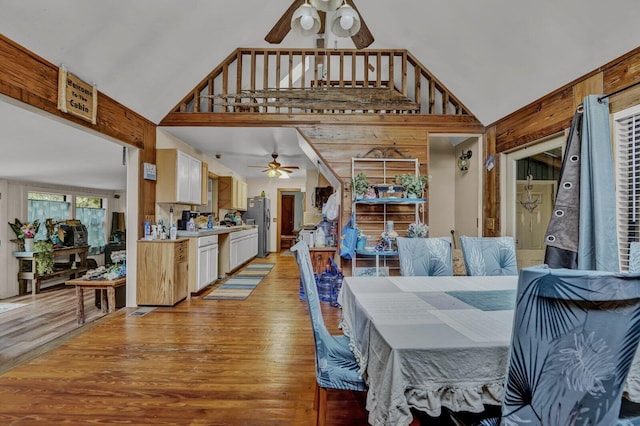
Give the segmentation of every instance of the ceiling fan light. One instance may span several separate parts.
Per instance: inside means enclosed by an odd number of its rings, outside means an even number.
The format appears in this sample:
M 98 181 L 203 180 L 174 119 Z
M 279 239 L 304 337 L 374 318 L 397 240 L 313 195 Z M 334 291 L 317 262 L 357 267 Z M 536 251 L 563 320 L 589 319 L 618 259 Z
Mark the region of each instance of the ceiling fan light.
M 270 178 L 276 177 L 277 173 L 276 170 L 271 169 L 266 172 L 266 176 Z
M 287 174 L 289 173 L 283 172 L 279 172 L 279 174 L 278 178 L 281 179 L 288 179 L 291 177 Z
M 361 24 L 360 18 L 357 12 L 350 6 L 345 3 L 336 12 L 331 24 L 331 29 L 332 33 L 339 37 L 349 37 L 355 35 L 360 30 Z
M 305 3 L 296 10 L 293 15 L 291 21 L 291 28 L 298 33 L 305 36 L 317 34 L 321 26 L 320 18 L 316 9 L 309 4 Z
M 318 10 L 325 11 L 325 12 L 334 11 L 339 8 L 343 1 L 344 0 L 310 0 L 310 4 Z

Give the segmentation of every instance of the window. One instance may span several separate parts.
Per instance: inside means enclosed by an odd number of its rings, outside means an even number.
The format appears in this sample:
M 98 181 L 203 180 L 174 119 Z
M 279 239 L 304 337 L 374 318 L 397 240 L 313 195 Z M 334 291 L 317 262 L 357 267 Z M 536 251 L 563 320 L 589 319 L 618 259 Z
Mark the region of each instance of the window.
M 76 199 L 76 217 L 87 228 L 87 242 L 91 247 L 88 254 L 98 254 L 103 252 L 106 244 L 105 231 L 105 221 L 106 211 L 102 207 L 102 198 L 92 197 L 82 197 L 78 196 Z
M 67 196 L 62 194 L 34 192 L 28 192 L 28 221 L 32 222 L 37 219 L 41 225 L 35 237 L 35 240 L 43 240 L 47 239 L 46 219 L 50 218 L 54 221 L 65 220 L 71 217 L 70 209 L 71 205 L 66 200 Z
M 616 113 L 613 117 L 616 164 L 617 208 L 617 219 L 620 265 L 621 271 L 627 271 L 629 264 L 629 246 L 631 242 L 640 241 L 640 105 Z
M 50 219 L 54 222 L 75 218 L 79 220 L 87 229 L 87 242 L 91 247 L 88 254 L 98 254 L 103 252 L 106 244 L 105 227 L 106 211 L 103 207 L 103 199 L 99 197 L 79 196 L 40 192 L 28 192 L 28 220 L 31 222 L 38 219 L 41 224 L 35 240 L 45 240 L 47 236 L 46 220 Z M 71 209 L 75 204 L 75 210 Z

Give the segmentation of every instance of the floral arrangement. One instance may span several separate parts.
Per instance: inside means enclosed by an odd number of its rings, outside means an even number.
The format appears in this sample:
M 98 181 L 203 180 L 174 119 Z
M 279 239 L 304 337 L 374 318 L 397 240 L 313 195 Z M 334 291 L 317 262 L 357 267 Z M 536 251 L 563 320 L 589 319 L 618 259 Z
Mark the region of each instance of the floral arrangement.
M 425 223 L 415 222 L 410 224 L 408 228 L 407 235 L 410 238 L 427 238 L 429 229 Z
M 43 276 L 54 272 L 54 250 L 53 243 L 47 240 L 43 240 L 35 242 L 34 246 L 34 250 L 36 253 L 36 267 L 38 275 Z
M 15 218 L 14 223 L 9 223 L 10 227 L 16 235 L 19 240 L 23 240 L 26 238 L 34 238 L 38 231 L 40 224 L 39 220 L 34 220 L 33 223 L 22 223 L 19 219 Z

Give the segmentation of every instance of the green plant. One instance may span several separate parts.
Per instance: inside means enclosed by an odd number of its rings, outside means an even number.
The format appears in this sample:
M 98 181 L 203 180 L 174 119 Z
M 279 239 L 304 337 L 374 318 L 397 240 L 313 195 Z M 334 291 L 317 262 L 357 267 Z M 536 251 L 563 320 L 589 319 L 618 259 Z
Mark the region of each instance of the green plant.
M 36 262 L 36 267 L 38 275 L 43 275 L 52 274 L 54 267 L 54 253 L 53 242 L 46 240 L 39 240 L 34 243 L 34 247 Z
M 367 193 L 370 185 L 369 186 L 368 180 L 366 176 L 362 171 L 352 178 L 351 183 L 351 189 L 354 196 L 363 195 Z
M 403 174 L 395 176 L 395 182 L 403 186 L 404 191 L 409 194 L 414 194 L 419 197 L 423 194 L 424 190 L 427 188 L 427 184 L 429 179 L 428 176 L 423 176 L 411 174 Z

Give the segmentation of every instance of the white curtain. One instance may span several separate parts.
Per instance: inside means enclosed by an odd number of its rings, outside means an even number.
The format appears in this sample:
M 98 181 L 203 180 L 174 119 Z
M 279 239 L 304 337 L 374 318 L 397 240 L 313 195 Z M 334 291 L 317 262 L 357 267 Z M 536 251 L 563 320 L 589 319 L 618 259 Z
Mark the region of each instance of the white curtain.
M 47 236 L 47 232 L 45 224 L 46 219 L 50 218 L 54 220 L 67 220 L 70 216 L 70 203 L 66 202 L 42 200 L 28 200 L 28 220 L 31 224 L 37 218 L 40 222 L 40 227 L 35 237 L 35 240 L 46 240 Z
M 103 252 L 106 244 L 105 231 L 105 222 L 106 210 L 101 208 L 84 208 L 76 207 L 76 216 L 87 229 L 87 241 L 90 246 L 89 254 L 98 254 Z

